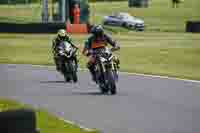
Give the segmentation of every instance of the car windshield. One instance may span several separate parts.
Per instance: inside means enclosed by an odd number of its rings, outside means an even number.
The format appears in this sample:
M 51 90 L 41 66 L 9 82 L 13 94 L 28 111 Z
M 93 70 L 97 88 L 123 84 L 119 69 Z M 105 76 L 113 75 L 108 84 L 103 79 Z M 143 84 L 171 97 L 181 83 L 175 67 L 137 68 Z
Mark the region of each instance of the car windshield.
M 122 16 L 123 19 L 134 20 L 134 17 L 132 16 Z
M 126 19 L 131 20 L 135 20 L 135 17 L 134 17 L 127 13 L 114 13 L 109 17 L 113 17 L 121 19 L 125 19 L 128 20 Z
M 125 13 L 121 13 L 116 16 L 119 16 L 120 18 L 127 19 L 133 19 L 133 16 L 129 15 L 131 14 Z
M 130 16 L 120 16 L 125 19 L 130 19 Z

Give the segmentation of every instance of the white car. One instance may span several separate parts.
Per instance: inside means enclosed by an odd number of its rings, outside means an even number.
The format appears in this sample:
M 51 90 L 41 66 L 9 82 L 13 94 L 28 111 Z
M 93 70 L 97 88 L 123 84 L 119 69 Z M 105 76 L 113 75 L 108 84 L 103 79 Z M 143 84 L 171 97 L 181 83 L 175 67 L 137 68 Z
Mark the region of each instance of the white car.
M 134 17 L 127 13 L 122 13 L 122 12 L 120 13 L 116 13 L 112 15 L 108 16 L 104 16 L 103 23 L 105 25 L 111 25 L 122 26 L 130 29 L 134 29 L 139 31 L 143 31 L 144 29 L 144 21 L 141 19 Z

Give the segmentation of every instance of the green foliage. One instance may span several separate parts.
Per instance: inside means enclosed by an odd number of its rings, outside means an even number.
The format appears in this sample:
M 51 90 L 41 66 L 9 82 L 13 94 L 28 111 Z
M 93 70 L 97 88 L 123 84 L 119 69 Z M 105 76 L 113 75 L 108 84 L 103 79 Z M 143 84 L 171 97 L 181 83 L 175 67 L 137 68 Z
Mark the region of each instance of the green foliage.
M 84 15 L 88 13 L 87 6 L 82 6 L 81 10 L 83 11 L 82 13 L 81 20 L 85 20 L 89 17 L 91 24 L 101 24 L 104 16 L 112 14 L 114 12 L 127 12 L 134 16 L 138 17 L 143 19 L 145 23 L 145 31 L 168 32 L 185 32 L 185 27 L 186 21 L 191 20 L 191 21 L 200 19 L 200 10 L 199 6 L 200 4 L 200 0 L 195 0 L 185 1 L 179 4 L 179 8 L 173 8 L 171 0 L 150 0 L 148 8 L 128 8 L 128 1 L 120 2 L 102 2 L 90 3 L 90 16 Z M 0 5 L 0 22 L 26 23 L 33 22 L 41 22 L 41 15 L 42 9 L 38 2 L 37 4 L 23 5 Z M 84 0 L 82 0 L 83 5 L 87 2 Z M 122 28 L 118 28 L 112 27 L 117 30 Z M 127 31 L 126 29 L 123 31 Z
M 0 0 L 0 4 L 17 4 L 30 3 L 35 3 L 41 1 L 39 0 Z
M 117 2 L 122 1 L 128 1 L 126 0 L 87 0 L 90 2 L 112 2 L 117 1 L 115 2 L 119 1 Z
M 81 22 L 85 23 L 86 21 L 86 24 L 89 20 L 89 13 L 90 15 L 89 5 L 87 0 L 81 0 L 80 2 L 81 10 L 81 14 L 80 18 Z

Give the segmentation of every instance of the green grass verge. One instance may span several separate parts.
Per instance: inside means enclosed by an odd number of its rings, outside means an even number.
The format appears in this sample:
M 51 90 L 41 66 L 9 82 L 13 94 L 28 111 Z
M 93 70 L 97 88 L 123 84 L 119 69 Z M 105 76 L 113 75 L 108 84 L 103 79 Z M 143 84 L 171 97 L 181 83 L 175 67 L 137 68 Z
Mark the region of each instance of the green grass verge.
M 114 12 L 128 12 L 132 15 L 143 19 L 145 23 L 146 27 L 145 30 L 148 31 L 152 31 L 173 32 L 184 32 L 185 30 L 185 22 L 189 20 L 199 20 L 200 18 L 200 13 L 199 15 L 200 10 L 199 5 L 200 7 L 200 1 L 198 0 L 192 0 L 188 1 L 186 0 L 182 3 L 181 3 L 179 8 L 172 8 L 171 1 L 171 0 L 153 0 L 148 2 L 150 3 L 149 8 L 129 8 L 128 6 L 128 2 L 102 2 L 92 3 L 91 6 L 91 12 L 92 10 L 91 18 L 91 22 L 96 23 L 101 23 L 103 18 L 103 16 L 111 14 Z
M 40 131 L 40 133 L 99 133 L 96 131 L 86 131 L 68 123 L 66 123 L 63 121 L 54 116 L 46 111 L 42 109 L 38 109 L 40 110 L 34 110 L 36 111 L 37 127 Z M 0 98 L 0 111 L 3 111 L 16 109 L 27 108 L 32 108 L 26 105 L 22 104 L 21 104 L 13 100 L 11 100 Z
M 200 7 L 200 1 L 198 0 L 186 0 L 182 3 L 181 3 L 179 8 L 172 8 L 171 1 L 172 0 L 153 0 L 148 2 L 150 2 L 149 8 L 129 8 L 128 5 L 128 1 L 122 2 L 104 2 L 90 3 L 91 14 L 90 15 L 90 21 L 93 23 L 101 23 L 103 18 L 103 16 L 111 14 L 114 12 L 128 12 L 134 16 L 140 17 L 140 18 L 144 19 L 146 27 L 146 31 L 151 31 L 174 32 L 184 32 L 185 30 L 185 22 L 189 20 L 199 20 L 200 18 L 200 10 L 199 5 Z M 28 23 L 26 22 L 40 22 L 41 20 L 41 11 L 42 9 L 40 4 L 38 3 L 39 4 L 23 5 L 0 5 L 0 21 L 3 22 Z M 120 28 L 113 28 L 116 32 L 122 29 Z M 121 32 L 125 31 L 127 30 L 121 30 L 123 31 Z
M 41 5 L 37 4 L 23 5 L 25 4 L 20 4 L 16 5 L 0 5 L 0 22 L 5 22 L 20 23 L 24 23 L 37 22 L 41 22 L 41 12 L 42 10 Z
M 200 64 L 199 60 L 200 54 L 200 35 L 198 34 L 169 33 L 152 32 L 148 33 L 136 33 L 125 34 L 121 35 L 121 34 L 114 35 L 113 38 L 117 40 L 121 46 L 121 51 L 115 53 L 120 57 L 121 63 L 121 71 L 125 71 L 132 72 L 170 76 L 184 78 L 195 79 L 200 80 Z M 28 64 L 34 64 L 53 65 L 51 50 L 51 40 L 54 35 L 52 34 L 43 34 L 39 35 L 33 34 L 0 34 L 0 63 Z M 72 37 L 75 43 L 80 45 L 81 51 L 85 38 L 88 36 L 84 35 L 73 35 Z M 84 68 L 87 60 L 79 52 L 80 67 Z

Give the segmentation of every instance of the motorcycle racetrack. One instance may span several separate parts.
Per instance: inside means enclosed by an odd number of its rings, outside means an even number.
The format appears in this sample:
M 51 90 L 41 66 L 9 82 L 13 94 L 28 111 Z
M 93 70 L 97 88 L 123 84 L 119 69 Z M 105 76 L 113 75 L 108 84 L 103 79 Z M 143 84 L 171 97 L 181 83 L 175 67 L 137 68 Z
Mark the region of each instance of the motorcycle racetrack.
M 91 128 L 96 128 L 105 133 L 199 133 L 200 131 L 200 82 L 195 82 L 184 80 L 179 80 L 164 78 L 146 76 L 142 76 L 130 74 L 130 75 L 120 73 L 119 77 L 119 81 L 117 85 L 118 91 L 117 95 L 101 95 L 100 91 L 96 85 L 91 80 L 89 73 L 79 71 L 78 76 L 79 82 L 76 84 L 65 83 L 62 75 L 56 71 L 54 67 L 23 65 L 12 65 L 0 64 L 0 97 L 4 97 L 14 99 L 27 104 L 30 104 L 36 107 L 44 108 L 53 113 L 63 118 L 85 126 Z

